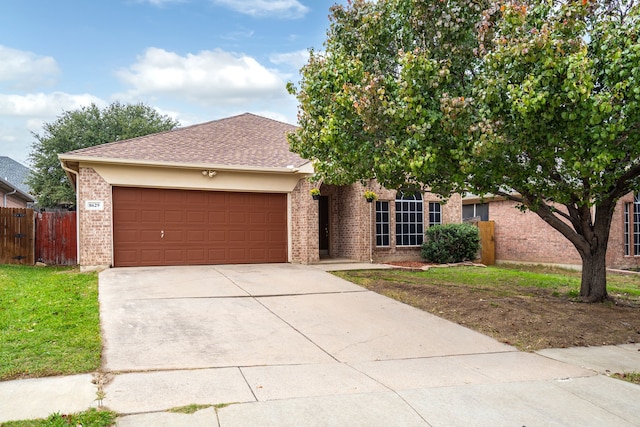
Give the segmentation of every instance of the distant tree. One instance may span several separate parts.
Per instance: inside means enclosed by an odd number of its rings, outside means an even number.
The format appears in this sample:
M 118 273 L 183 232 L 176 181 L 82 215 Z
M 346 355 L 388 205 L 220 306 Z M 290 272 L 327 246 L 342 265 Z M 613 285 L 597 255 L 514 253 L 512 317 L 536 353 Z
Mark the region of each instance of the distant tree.
M 606 252 L 614 209 L 621 196 L 640 188 L 640 4 L 632 0 L 524 0 L 495 2 L 478 0 L 352 0 L 345 6 L 334 6 L 324 53 L 312 52 L 298 89 L 291 83 L 288 90 L 299 99 L 299 130 L 289 138 L 293 150 L 314 161 L 319 179 L 340 184 L 375 178 L 387 187 L 424 186 L 446 196 L 453 191 L 500 195 L 535 213 L 569 240 L 583 259 L 581 296 L 586 302 L 606 299 Z
M 32 163 L 32 172 L 27 181 L 40 207 L 52 207 L 64 203 L 75 204 L 75 195 L 61 166 L 57 156 L 61 153 L 173 129 L 180 124 L 176 121 L 159 113 L 152 107 L 142 104 L 124 104 L 116 102 L 103 109 L 94 104 L 71 111 L 66 111 L 54 121 L 43 125 L 44 131 L 43 135 L 32 133 L 36 140 L 32 145 L 30 156 Z

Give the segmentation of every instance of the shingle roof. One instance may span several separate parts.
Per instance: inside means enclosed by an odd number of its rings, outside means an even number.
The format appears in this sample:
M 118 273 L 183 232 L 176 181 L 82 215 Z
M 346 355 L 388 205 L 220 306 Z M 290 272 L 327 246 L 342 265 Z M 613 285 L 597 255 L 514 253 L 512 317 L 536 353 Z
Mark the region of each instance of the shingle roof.
M 30 172 L 29 168 L 14 160 L 6 156 L 0 156 L 0 178 L 2 179 L 24 193 L 29 194 L 31 190 L 29 186 L 26 183 L 26 179 Z
M 203 164 L 275 168 L 285 168 L 290 165 L 298 167 L 308 162 L 294 153 L 290 152 L 286 134 L 295 130 L 295 126 L 248 113 L 245 114 L 127 140 L 119 141 L 65 153 L 60 157 L 75 156 L 86 158 L 109 159 L 148 162 L 157 162 L 169 164 Z

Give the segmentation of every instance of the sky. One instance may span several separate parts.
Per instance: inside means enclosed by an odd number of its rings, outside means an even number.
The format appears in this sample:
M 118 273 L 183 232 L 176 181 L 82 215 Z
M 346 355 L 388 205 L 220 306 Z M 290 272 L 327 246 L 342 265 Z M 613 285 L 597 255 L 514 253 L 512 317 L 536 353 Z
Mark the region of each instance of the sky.
M 103 108 L 113 102 L 132 103 L 142 102 L 175 119 L 185 126 L 249 112 L 292 124 L 296 124 L 297 100 L 286 92 L 286 82 L 299 82 L 299 69 L 306 63 L 309 49 L 322 50 L 329 24 L 329 9 L 334 3 L 345 4 L 346 0 L 9 0 L 3 0 L 0 10 L 0 156 L 8 156 L 28 166 L 34 138 L 33 133 L 42 135 L 42 124 L 55 121 L 64 111 L 74 110 L 93 103 Z

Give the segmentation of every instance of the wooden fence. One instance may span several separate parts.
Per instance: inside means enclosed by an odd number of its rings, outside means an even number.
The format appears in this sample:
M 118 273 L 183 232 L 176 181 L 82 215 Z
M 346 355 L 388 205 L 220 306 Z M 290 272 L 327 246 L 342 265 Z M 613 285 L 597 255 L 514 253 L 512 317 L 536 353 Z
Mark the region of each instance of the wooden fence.
M 76 212 L 69 212 L 65 211 L 36 213 L 31 209 L 17 208 L 0 208 L 0 264 L 16 264 L 33 265 L 36 261 L 43 262 L 49 265 L 76 265 L 77 259 Z
M 495 243 L 494 230 L 495 226 L 494 221 L 479 221 L 477 224 L 479 231 L 481 243 L 481 252 L 480 250 L 481 260 L 482 264 L 487 265 L 495 265 Z
M 35 215 L 35 227 L 36 231 L 35 248 L 35 260 L 50 265 L 75 265 L 77 262 L 77 244 L 76 221 L 76 212 L 62 211 L 41 212 Z
M 15 208 L 0 208 L 0 264 L 18 264 L 33 265 L 35 262 L 35 234 L 34 211 L 31 209 Z

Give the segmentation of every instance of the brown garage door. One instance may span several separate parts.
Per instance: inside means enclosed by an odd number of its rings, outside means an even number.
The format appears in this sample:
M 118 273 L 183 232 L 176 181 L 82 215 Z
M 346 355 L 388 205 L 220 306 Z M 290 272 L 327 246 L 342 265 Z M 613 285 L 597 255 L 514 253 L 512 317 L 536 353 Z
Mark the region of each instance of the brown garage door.
M 132 266 L 187 265 L 208 264 L 261 263 L 287 262 L 287 239 L 286 194 L 242 193 L 113 187 L 114 263 L 115 267 Z

